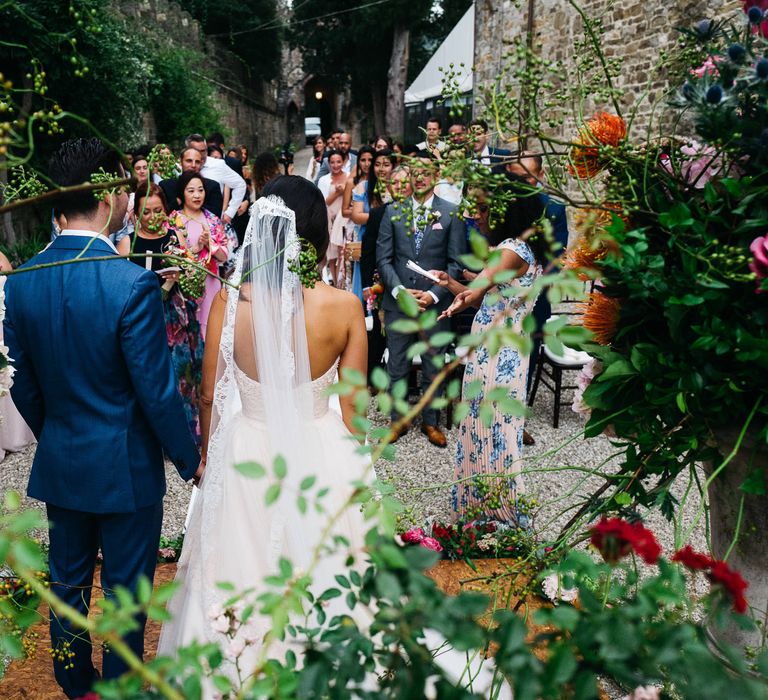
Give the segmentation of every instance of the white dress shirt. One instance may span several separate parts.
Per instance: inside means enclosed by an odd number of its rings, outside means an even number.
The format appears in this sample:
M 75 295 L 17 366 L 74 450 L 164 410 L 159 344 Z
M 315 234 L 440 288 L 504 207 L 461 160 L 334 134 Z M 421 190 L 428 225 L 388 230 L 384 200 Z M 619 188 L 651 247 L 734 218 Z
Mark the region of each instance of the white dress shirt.
M 65 229 L 58 235 L 63 236 L 74 236 L 94 238 L 100 239 L 104 242 L 117 254 L 118 252 L 112 241 L 106 236 L 96 231 L 73 229 Z
M 430 150 L 430 148 L 435 148 L 442 153 L 445 149 L 447 144 L 443 141 L 438 140 L 434 146 L 430 147 L 426 141 L 419 142 L 416 146 L 418 150 Z
M 228 185 L 231 189 L 231 197 L 227 208 L 224 213 L 234 218 L 246 192 L 246 185 L 245 180 L 227 165 L 224 160 L 210 157 L 208 157 L 200 170 L 200 174 L 204 177 L 218 182 L 223 193 L 224 185 Z

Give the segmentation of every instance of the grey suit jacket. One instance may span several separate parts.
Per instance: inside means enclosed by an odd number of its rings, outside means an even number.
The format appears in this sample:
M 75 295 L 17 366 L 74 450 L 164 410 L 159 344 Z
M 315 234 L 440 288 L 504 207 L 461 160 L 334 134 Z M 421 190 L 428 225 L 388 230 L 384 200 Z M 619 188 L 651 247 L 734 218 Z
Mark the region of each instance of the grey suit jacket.
M 460 257 L 467 252 L 465 224 L 458 216 L 457 207 L 435 196 L 433 202 L 432 210 L 440 213 L 440 218 L 427 225 L 418 257 L 415 250 L 411 219 L 412 201 L 409 197 L 400 206 L 393 204 L 388 206 L 381 223 L 377 243 L 377 266 L 385 291 L 382 301 L 384 310 L 400 310 L 391 290 L 401 285 L 406 288 L 430 291 L 440 300 L 435 307 L 440 312 L 450 304 L 453 296 L 444 288 L 405 267 L 409 259 L 417 263 L 426 270 L 433 269 L 447 271 L 454 279 L 459 279 L 463 268 Z

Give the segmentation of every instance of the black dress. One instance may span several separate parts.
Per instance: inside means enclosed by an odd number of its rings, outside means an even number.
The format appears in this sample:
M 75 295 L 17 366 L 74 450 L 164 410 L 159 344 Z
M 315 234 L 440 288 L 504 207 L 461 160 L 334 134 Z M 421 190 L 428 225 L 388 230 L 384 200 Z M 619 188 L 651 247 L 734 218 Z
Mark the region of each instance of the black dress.
M 165 236 L 154 238 L 145 238 L 134 233 L 131 236 L 131 250 L 132 254 L 161 254 L 165 252 L 169 241 L 169 236 Z M 133 263 L 137 264 L 146 269 L 150 269 L 156 272 L 166 266 L 162 258 L 143 255 L 140 257 L 131 257 L 130 259 Z

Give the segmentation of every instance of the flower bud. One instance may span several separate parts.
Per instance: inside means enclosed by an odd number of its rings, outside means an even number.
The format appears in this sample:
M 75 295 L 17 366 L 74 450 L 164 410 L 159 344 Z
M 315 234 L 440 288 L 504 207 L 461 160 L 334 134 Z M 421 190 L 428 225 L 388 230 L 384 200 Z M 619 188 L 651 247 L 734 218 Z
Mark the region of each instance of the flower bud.
M 698 22 L 696 26 L 696 31 L 700 39 L 707 39 L 711 38 L 715 25 L 713 20 L 706 19 Z
M 738 43 L 736 43 L 731 45 L 728 49 L 728 55 L 731 60 L 736 63 L 741 63 L 744 59 L 746 55 L 746 50 L 744 46 Z
M 723 97 L 723 91 L 721 86 L 717 85 L 713 85 L 706 91 L 706 101 L 711 104 L 716 104 L 720 103 Z
M 763 20 L 764 14 L 761 8 L 757 6 L 753 6 L 748 9 L 747 14 L 748 18 L 751 24 L 759 24 Z

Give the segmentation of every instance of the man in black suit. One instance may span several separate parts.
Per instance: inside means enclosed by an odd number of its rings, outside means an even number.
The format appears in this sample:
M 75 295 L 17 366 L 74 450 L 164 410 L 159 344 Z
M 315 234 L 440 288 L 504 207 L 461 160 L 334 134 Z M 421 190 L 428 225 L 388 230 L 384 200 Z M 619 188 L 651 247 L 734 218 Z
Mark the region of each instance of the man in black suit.
M 223 197 L 221 188 L 218 182 L 201 176 L 205 190 L 205 199 L 204 208 L 221 219 L 223 207 Z M 165 195 L 169 214 L 172 210 L 182 206 L 180 195 L 177 188 L 178 178 L 169 178 L 161 181 L 159 185 Z M 191 170 L 199 174 L 202 165 L 202 159 L 200 153 L 193 147 L 183 149 L 180 158 L 182 173 Z
M 505 163 L 512 155 L 511 151 L 499 148 L 494 148 L 489 145 L 490 135 L 488 124 L 484 119 L 475 119 L 470 124 L 470 140 L 472 144 L 474 160 L 490 167 L 493 173 L 503 173 Z

